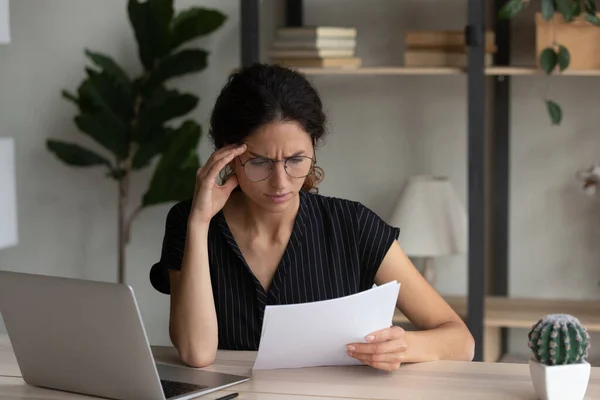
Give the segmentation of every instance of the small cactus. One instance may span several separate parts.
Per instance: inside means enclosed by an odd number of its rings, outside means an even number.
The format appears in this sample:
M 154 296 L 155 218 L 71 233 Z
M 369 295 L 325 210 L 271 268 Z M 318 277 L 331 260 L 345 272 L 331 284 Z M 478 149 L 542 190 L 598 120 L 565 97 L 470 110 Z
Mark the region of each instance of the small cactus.
M 565 314 L 549 314 L 540 319 L 537 323 L 534 324 L 528 334 L 528 346 L 532 352 L 533 357 L 539 362 L 546 365 L 574 364 L 583 362 L 588 355 L 590 343 L 590 338 L 586 328 L 582 325 L 578 319 L 571 315 Z

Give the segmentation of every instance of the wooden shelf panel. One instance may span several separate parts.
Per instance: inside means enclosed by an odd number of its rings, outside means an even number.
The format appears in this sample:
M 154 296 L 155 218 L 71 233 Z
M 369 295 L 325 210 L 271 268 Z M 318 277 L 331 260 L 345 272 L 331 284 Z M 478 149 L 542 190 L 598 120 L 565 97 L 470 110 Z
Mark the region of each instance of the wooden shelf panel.
M 299 71 L 307 75 L 466 75 L 466 68 L 444 67 L 414 67 L 392 66 L 372 66 L 374 67 L 342 68 L 295 68 Z M 485 74 L 489 76 L 522 76 L 545 75 L 544 71 L 535 67 L 501 66 L 486 67 Z M 600 69 L 598 70 L 567 70 L 561 73 L 553 73 L 553 76 L 600 76 Z
M 558 313 L 570 314 L 578 318 L 583 325 L 590 331 L 600 331 L 600 301 L 527 299 L 496 296 L 488 296 L 486 300 L 484 322 L 484 327 L 499 327 L 522 328 L 528 329 L 542 317 L 547 314 Z M 462 318 L 466 318 L 467 314 L 466 298 L 458 296 L 443 297 L 449 304 Z M 410 321 L 396 309 L 393 319 L 394 323 L 406 323 Z
M 341 68 L 296 68 L 301 72 L 307 75 L 455 75 L 464 74 L 465 70 L 460 68 L 444 67 L 426 67 L 380 66 L 375 67 Z
M 504 66 L 486 67 L 486 75 L 490 75 L 494 76 L 505 75 L 515 76 L 522 75 L 545 75 L 544 71 L 535 67 L 524 67 L 512 66 L 506 67 Z M 552 76 L 600 76 L 600 70 L 567 70 L 563 72 L 554 72 Z

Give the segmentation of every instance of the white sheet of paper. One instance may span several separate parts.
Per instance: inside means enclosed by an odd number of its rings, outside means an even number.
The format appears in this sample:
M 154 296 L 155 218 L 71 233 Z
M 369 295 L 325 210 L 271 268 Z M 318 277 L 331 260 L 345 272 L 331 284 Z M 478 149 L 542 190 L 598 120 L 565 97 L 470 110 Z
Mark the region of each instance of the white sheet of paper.
M 15 149 L 15 140 L 11 137 L 0 137 L 0 250 L 17 245 L 19 240 L 17 209 L 16 184 Z
M 10 31 L 9 4 L 9 0 L 0 0 L 0 44 L 6 44 L 10 43 L 11 39 Z
M 346 345 L 355 342 L 366 342 L 366 336 L 371 333 L 391 326 L 400 286 L 399 282 L 393 281 L 356 294 L 329 300 L 299 304 L 267 306 L 265 311 L 258 353 L 253 370 L 342 365 L 360 365 L 361 362 L 347 355 Z

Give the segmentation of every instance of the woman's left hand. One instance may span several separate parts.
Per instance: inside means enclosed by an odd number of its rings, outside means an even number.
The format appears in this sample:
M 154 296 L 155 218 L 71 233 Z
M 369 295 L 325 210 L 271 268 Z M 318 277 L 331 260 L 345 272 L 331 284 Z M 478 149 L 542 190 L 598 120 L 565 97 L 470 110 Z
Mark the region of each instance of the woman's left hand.
M 404 355 L 407 349 L 407 344 L 405 340 L 405 330 L 397 326 L 393 326 L 379 331 L 374 332 L 366 337 L 367 343 L 352 343 L 347 346 L 347 351 L 350 356 L 374 368 L 389 371 L 397 370 L 404 360 Z

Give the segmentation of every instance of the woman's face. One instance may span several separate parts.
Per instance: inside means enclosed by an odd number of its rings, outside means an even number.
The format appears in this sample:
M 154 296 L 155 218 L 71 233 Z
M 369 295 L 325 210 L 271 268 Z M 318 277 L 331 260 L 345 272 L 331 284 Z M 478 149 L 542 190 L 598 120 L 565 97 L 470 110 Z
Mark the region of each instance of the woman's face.
M 233 167 L 240 187 L 247 196 L 256 204 L 264 209 L 274 212 L 283 211 L 290 206 L 302 187 L 306 176 L 311 170 L 314 157 L 310 135 L 297 122 L 274 122 L 262 126 L 246 138 L 247 151 L 234 160 Z

